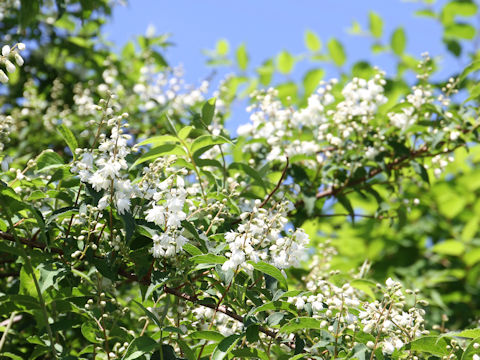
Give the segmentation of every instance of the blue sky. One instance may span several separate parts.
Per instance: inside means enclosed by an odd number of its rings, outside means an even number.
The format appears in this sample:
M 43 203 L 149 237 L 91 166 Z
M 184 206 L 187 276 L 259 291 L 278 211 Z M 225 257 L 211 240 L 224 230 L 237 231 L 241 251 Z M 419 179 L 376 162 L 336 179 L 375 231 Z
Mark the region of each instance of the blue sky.
M 395 69 L 395 61 L 391 55 L 371 55 L 369 39 L 348 34 L 347 30 L 355 19 L 367 29 L 369 9 L 377 12 L 384 20 L 384 39 L 388 41 L 393 30 L 399 25 L 407 29 L 407 51 L 418 58 L 423 51 L 429 51 L 432 56 L 444 55 L 441 65 L 449 73 L 459 66 L 452 57 L 446 55 L 446 51 L 441 41 L 441 26 L 432 20 L 414 16 L 414 12 L 424 7 L 420 2 L 393 0 L 245 0 L 240 1 L 226 0 L 131 0 L 127 6 L 117 6 L 113 15 L 113 19 L 105 29 L 107 38 L 120 46 L 138 34 L 144 34 L 149 24 L 154 24 L 157 34 L 172 33 L 171 39 L 176 45 L 168 49 L 166 57 L 171 65 L 183 64 L 186 71 L 186 80 L 191 83 L 196 83 L 209 75 L 211 71 L 205 64 L 205 57 L 202 53 L 202 49 L 213 49 L 217 40 L 221 38 L 227 39 L 233 49 L 245 41 L 250 57 L 250 65 L 259 66 L 262 61 L 277 54 L 284 49 L 296 54 L 306 51 L 303 40 L 305 30 L 310 29 L 317 33 L 324 45 L 330 37 L 337 37 L 345 46 L 349 62 L 366 59 L 390 73 Z M 335 69 L 327 67 L 327 77 L 337 76 Z M 301 75 L 299 68 L 296 74 Z

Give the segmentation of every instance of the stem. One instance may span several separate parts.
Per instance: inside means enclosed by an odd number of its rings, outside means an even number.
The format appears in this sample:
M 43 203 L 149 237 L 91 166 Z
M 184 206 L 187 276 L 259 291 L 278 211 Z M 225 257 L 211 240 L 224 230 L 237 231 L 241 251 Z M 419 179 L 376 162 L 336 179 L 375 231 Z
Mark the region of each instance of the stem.
M 9 319 L 6 327 L 1 339 L 0 340 L 0 353 L 1 353 L 3 346 L 6 340 L 7 335 L 10 329 L 14 319 L 16 313 L 17 312 L 13 311 Z
M 2 207 L 7 215 L 7 220 L 12 230 L 12 234 L 15 241 L 21 254 L 24 259 L 27 273 L 31 274 L 39 300 L 41 306 L 44 319 L 50 343 L 51 351 L 53 358 L 57 360 L 57 355 L 54 346 L 54 339 L 52 331 L 49 322 L 49 318 L 46 306 L 39 284 L 29 257 L 16 234 L 14 226 L 13 227 L 12 217 L 9 210 L 4 206 Z

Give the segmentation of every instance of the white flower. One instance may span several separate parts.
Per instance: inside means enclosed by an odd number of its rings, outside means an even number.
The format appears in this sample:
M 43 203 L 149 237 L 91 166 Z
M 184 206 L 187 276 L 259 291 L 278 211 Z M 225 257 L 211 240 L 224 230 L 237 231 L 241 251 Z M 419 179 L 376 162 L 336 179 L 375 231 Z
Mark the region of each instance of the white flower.
M 7 83 L 9 80 L 8 76 L 7 76 L 3 70 L 0 70 L 0 82 L 5 83 Z
M 117 197 L 116 202 L 117 209 L 119 213 L 120 214 L 124 214 L 124 213 L 129 211 L 130 209 L 130 199 L 126 197 Z
M 20 43 L 17 44 L 17 46 L 18 50 L 22 51 L 25 50 L 25 46 L 26 48 L 25 44 L 20 42 Z
M 10 46 L 8 45 L 4 45 L 2 48 L 2 56 L 8 56 L 10 53 Z
M 16 68 L 14 64 L 9 60 L 7 60 L 9 59 L 5 60 L 5 65 L 8 72 L 11 73 L 15 72 Z
M 18 66 L 23 66 L 24 62 L 24 60 L 21 56 L 21 55 L 17 53 L 16 52 L 14 57 L 16 62 Z
M 165 208 L 162 206 L 153 205 L 152 209 L 147 210 L 147 214 L 145 218 L 147 221 L 155 223 L 156 225 L 163 226 L 165 225 Z

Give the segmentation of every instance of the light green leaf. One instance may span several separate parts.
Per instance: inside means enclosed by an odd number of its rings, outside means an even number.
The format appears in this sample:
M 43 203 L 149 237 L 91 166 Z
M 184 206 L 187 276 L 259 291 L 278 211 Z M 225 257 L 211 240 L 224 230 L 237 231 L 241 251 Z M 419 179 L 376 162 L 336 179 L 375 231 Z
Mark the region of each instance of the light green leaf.
M 305 33 L 304 39 L 307 49 L 313 52 L 317 52 L 321 50 L 321 42 L 318 36 L 313 31 L 309 30 L 308 29 Z
M 142 163 L 149 161 L 154 160 L 161 156 L 172 155 L 176 155 L 185 156 L 186 154 L 185 150 L 180 145 L 169 143 L 167 143 L 154 148 L 147 152 L 138 159 L 135 162 L 132 166 L 133 167 Z
M 437 356 L 441 357 L 449 354 L 449 350 L 447 349 L 447 345 L 449 345 L 445 339 L 440 337 L 434 336 L 425 336 L 411 342 L 411 349 L 415 351 L 424 352 Z
M 477 13 L 478 7 L 474 2 L 458 1 L 452 1 L 447 3 L 442 10 L 441 15 L 441 20 L 444 25 L 448 25 L 452 24 L 456 16 L 460 16 L 469 17 L 473 16 Z
M 303 83 L 305 91 L 305 96 L 308 96 L 312 94 L 319 85 L 320 81 L 321 81 L 325 74 L 324 70 L 320 68 L 316 69 L 313 69 L 307 72 L 304 77 L 303 79 Z
M 177 137 L 172 135 L 160 135 L 162 136 L 157 136 L 150 138 L 147 139 L 137 144 L 137 146 L 141 146 L 151 144 L 155 147 L 159 146 L 164 144 L 173 142 L 174 143 L 179 141 Z
M 458 256 L 462 255 L 465 251 L 465 246 L 462 242 L 455 240 L 447 240 L 442 242 L 441 242 L 432 247 L 432 251 L 438 254 L 445 255 L 454 256 Z
M 212 254 L 204 254 L 200 255 L 197 255 L 190 258 L 191 261 L 198 264 L 223 264 L 227 259 L 223 256 L 216 255 Z
M 225 56 L 228 54 L 229 50 L 229 44 L 227 40 L 225 39 L 221 39 L 217 41 L 216 46 L 216 53 L 221 56 Z
M 307 317 L 300 317 L 291 320 L 286 324 L 280 328 L 279 332 L 282 333 L 288 334 L 293 333 L 299 330 L 302 330 L 315 329 L 319 330 L 321 322 L 318 320 L 313 318 Z
M 406 47 L 406 37 L 404 29 L 402 27 L 398 27 L 393 33 L 391 39 L 391 46 L 394 53 L 399 56 L 403 55 L 404 52 Z
M 330 56 L 335 64 L 336 65 L 340 67 L 344 65 L 346 61 L 346 55 L 343 46 L 337 39 L 333 38 L 328 42 L 327 46 Z
M 74 158 L 76 157 L 75 149 L 79 148 L 78 147 L 78 143 L 75 137 L 71 131 L 65 124 L 61 124 L 57 129 L 60 134 L 67 144 L 69 148 L 72 153 Z
M 381 38 L 383 31 L 383 21 L 381 17 L 376 13 L 372 11 L 369 14 L 369 28 L 372 35 L 376 38 Z
M 277 57 L 277 67 L 280 73 L 285 74 L 289 74 L 293 69 L 295 62 L 294 58 L 293 57 L 290 53 L 286 51 L 282 51 Z
M 180 139 L 184 140 L 188 137 L 190 133 L 193 129 L 193 127 L 191 126 L 184 126 L 179 130 L 177 135 Z
M 444 31 L 444 36 L 446 39 L 471 40 L 475 37 L 476 33 L 476 29 L 472 25 L 463 23 L 454 23 L 454 24 L 447 26 Z
M 237 49 L 236 53 L 236 57 L 237 63 L 239 68 L 244 71 L 247 69 L 249 61 L 249 57 L 246 49 L 246 45 L 242 43 Z
M 364 279 L 355 279 L 350 282 L 351 286 L 357 289 L 362 291 L 373 300 L 375 300 L 375 296 L 374 289 L 376 289 L 376 285 L 377 284 L 372 281 Z

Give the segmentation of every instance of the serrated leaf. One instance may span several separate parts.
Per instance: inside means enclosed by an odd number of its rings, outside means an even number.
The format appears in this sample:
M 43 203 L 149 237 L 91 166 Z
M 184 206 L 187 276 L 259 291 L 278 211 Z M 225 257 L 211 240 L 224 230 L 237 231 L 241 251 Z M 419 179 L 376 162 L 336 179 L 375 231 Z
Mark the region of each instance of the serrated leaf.
M 176 136 L 170 135 L 160 135 L 162 136 L 157 136 L 150 138 L 147 139 L 137 144 L 137 146 L 142 146 L 152 144 L 154 148 L 155 147 L 168 143 L 173 142 L 171 143 L 179 142 L 178 138 Z

